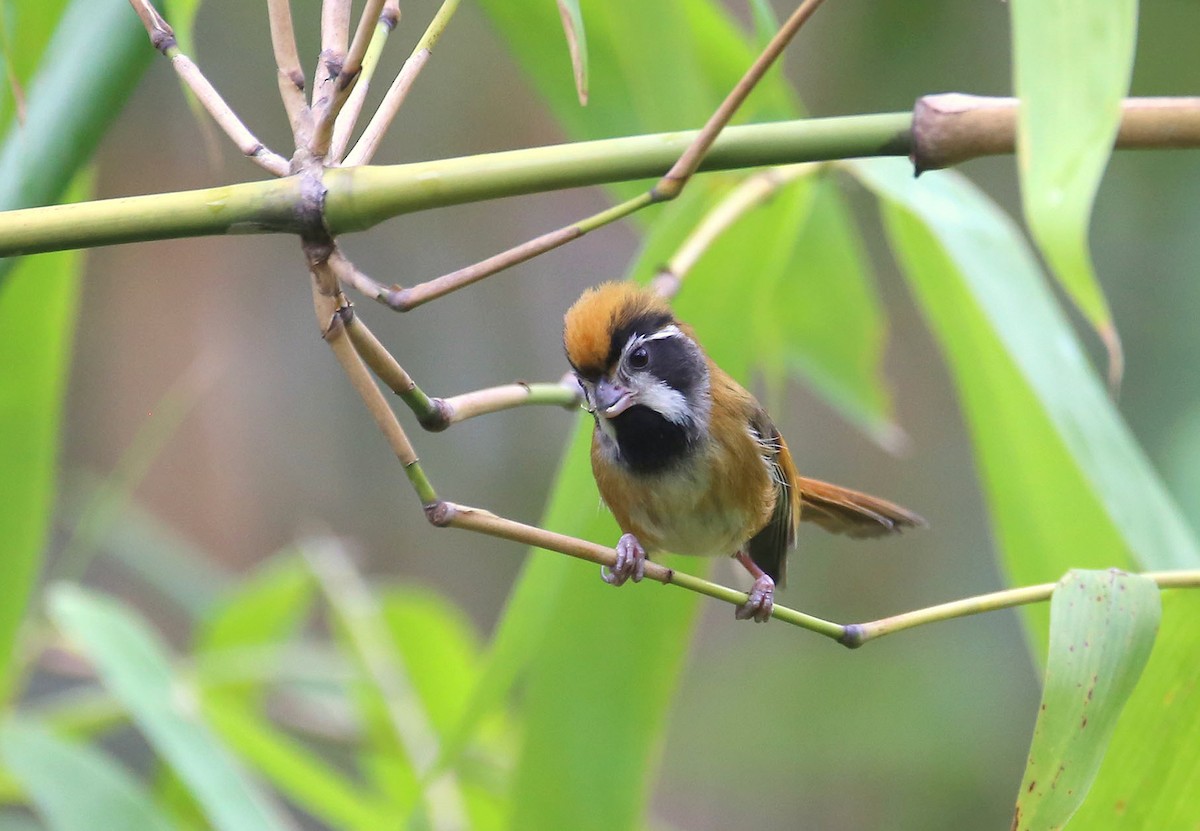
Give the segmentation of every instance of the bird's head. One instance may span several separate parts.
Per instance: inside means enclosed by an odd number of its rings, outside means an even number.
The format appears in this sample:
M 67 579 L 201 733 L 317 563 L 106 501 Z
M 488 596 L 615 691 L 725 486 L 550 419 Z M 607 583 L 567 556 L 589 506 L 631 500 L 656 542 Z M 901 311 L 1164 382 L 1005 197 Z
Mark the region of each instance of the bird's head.
M 708 361 L 687 327 L 677 321 L 665 299 L 629 283 L 608 283 L 586 291 L 565 315 L 563 344 L 600 431 L 628 463 L 660 442 L 667 458 L 693 444 L 706 431 L 710 409 Z M 667 463 L 657 453 L 650 453 L 653 462 Z

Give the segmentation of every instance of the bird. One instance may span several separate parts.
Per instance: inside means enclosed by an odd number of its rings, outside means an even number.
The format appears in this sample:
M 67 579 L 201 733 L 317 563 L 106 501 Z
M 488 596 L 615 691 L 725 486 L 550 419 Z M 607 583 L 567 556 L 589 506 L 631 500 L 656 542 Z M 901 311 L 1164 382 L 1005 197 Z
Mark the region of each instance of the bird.
M 664 552 L 702 556 L 733 556 L 755 580 L 746 601 L 735 609 L 736 618 L 767 622 L 773 613 L 775 586 L 784 584 L 788 552 L 794 547 L 798 522 L 808 520 L 827 531 L 857 538 L 876 537 L 927 525 L 922 516 L 884 499 L 799 475 L 786 442 L 759 401 L 708 357 L 691 328 L 676 318 L 666 298 L 630 282 L 609 282 L 586 290 L 564 315 L 563 341 L 567 359 L 582 390 L 584 408 L 595 417 L 590 460 L 598 491 L 623 532 L 616 546 L 615 565 L 602 567 L 602 578 L 613 586 L 643 579 L 648 554 Z

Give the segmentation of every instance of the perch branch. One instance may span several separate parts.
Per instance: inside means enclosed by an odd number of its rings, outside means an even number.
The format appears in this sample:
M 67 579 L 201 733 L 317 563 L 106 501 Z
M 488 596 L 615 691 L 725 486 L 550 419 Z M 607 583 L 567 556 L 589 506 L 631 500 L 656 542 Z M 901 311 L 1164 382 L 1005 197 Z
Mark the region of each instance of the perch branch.
M 255 137 L 188 56 L 180 51 L 172 28 L 148 0 L 129 0 L 145 27 L 153 47 L 168 58 L 176 72 L 217 124 L 245 155 L 261 167 L 277 176 L 286 176 L 290 170 L 288 161 L 268 148 Z
M 1004 590 L 957 600 L 896 615 L 865 623 L 847 625 L 838 641 L 852 649 L 885 635 L 913 628 L 921 625 L 1049 600 L 1058 583 L 1048 583 Z M 1200 588 L 1200 570 L 1182 570 L 1178 571 L 1150 572 L 1142 574 L 1156 583 L 1161 588 Z
M 443 0 L 442 4 L 411 54 L 404 64 L 357 143 L 347 156 L 344 163 L 348 166 L 367 164 L 373 157 L 384 134 L 396 116 L 416 78 L 430 58 L 432 51 L 458 7 L 460 0 Z

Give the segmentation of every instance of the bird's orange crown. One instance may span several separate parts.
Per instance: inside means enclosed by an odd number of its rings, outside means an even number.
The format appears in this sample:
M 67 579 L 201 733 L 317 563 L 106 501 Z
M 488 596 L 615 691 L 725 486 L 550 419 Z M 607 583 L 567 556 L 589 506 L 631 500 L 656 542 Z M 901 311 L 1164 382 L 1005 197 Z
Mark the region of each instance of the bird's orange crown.
M 610 282 L 585 291 L 566 313 L 564 321 L 564 344 L 568 359 L 574 368 L 585 377 L 599 377 L 615 363 L 628 337 L 635 331 L 649 334 L 674 321 L 670 307 L 664 299 L 651 291 L 628 282 Z

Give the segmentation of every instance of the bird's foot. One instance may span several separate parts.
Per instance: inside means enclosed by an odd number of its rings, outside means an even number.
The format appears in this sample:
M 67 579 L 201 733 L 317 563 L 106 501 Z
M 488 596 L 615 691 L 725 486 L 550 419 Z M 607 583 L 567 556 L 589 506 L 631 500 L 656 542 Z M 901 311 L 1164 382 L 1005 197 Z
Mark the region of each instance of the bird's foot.
M 611 585 L 618 586 L 622 585 L 631 577 L 635 583 L 643 579 L 645 571 L 646 553 L 636 536 L 630 533 L 624 533 L 616 545 L 617 558 L 613 567 L 602 566 L 601 572 L 603 580 Z
M 739 620 L 747 620 L 752 619 L 756 622 L 761 623 L 767 622 L 771 616 L 774 604 L 773 599 L 775 584 L 772 578 L 764 573 L 756 577 L 754 585 L 749 593 L 748 600 L 735 610 L 735 617 Z

